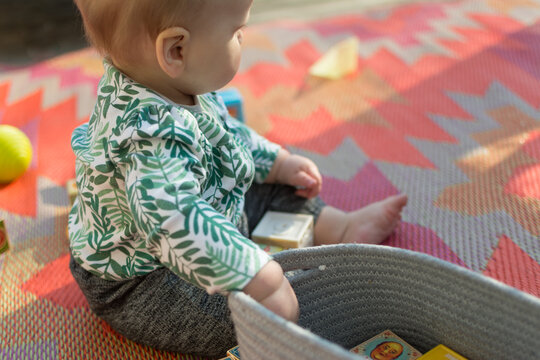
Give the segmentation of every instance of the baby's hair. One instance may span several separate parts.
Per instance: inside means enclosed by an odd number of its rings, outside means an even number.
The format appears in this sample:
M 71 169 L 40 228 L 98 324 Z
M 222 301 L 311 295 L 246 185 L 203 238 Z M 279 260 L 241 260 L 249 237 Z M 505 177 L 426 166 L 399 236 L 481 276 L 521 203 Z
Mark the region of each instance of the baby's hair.
M 169 27 L 188 24 L 194 22 L 199 14 L 205 0 L 74 0 L 82 16 L 86 35 L 89 41 L 102 55 L 112 57 L 117 60 L 127 62 L 138 57 L 138 47 L 144 36 L 153 41 L 161 31 Z

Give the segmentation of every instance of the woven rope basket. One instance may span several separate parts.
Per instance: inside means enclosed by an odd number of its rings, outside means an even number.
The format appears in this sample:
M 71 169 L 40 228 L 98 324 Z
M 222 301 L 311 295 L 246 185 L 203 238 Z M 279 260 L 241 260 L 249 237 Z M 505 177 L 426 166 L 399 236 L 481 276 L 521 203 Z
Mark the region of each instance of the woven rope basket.
M 229 305 L 237 334 L 242 359 L 294 360 L 315 359 L 369 359 L 347 351 L 351 348 L 388 328 L 423 353 L 441 343 L 449 347 L 471 360 L 480 359 L 540 359 L 540 299 L 468 270 L 425 254 L 390 247 L 367 245 L 334 245 L 286 251 L 274 255 L 289 277 L 300 303 L 300 321 L 295 324 L 275 315 L 242 292 L 232 292 L 229 297 Z

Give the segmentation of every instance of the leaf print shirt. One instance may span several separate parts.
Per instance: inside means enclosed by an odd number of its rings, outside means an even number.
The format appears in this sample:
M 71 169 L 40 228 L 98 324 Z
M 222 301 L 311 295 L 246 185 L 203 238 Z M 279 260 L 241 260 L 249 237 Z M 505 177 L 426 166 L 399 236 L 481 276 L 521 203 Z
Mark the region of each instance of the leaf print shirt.
M 72 136 L 72 148 L 76 156 L 76 179 L 79 192 L 69 216 L 69 234 L 71 251 L 76 261 L 89 272 L 108 280 L 128 279 L 165 266 L 182 278 L 212 293 L 242 289 L 269 260 L 269 256 L 237 230 L 236 225 L 243 211 L 244 195 L 253 181 L 262 182 L 269 173 L 280 147 L 268 141 L 229 115 L 221 99 L 213 93 L 196 97 L 196 106 L 180 106 L 127 77 L 105 60 L 105 73 L 99 84 L 97 103 L 89 122 L 77 127 Z

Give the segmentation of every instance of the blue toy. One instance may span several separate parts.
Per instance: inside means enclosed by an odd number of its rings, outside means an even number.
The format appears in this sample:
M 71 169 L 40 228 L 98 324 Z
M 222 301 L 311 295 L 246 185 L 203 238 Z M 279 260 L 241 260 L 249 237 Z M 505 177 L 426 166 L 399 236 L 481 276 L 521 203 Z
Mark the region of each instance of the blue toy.
M 222 98 L 230 114 L 241 122 L 245 122 L 244 116 L 243 105 L 243 100 L 242 96 L 239 91 L 235 88 L 226 88 L 217 92 Z

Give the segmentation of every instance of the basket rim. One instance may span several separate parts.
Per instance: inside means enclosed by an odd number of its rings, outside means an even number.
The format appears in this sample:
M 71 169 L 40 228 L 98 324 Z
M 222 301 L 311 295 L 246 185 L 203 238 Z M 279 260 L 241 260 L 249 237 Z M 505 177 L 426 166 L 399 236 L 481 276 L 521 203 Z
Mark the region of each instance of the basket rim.
M 527 293 L 481 273 L 436 257 L 431 255 L 412 250 L 393 247 L 384 245 L 362 244 L 336 244 L 332 245 L 325 245 L 313 247 L 286 250 L 273 254 L 272 258 L 281 264 L 284 271 L 299 270 L 289 266 L 288 263 L 292 263 L 298 258 L 306 258 L 305 254 L 314 257 L 319 257 L 331 255 L 339 255 L 340 252 L 359 254 L 378 255 L 395 257 L 399 257 L 408 260 L 413 260 L 437 268 L 442 271 L 448 271 L 467 280 L 490 287 L 493 287 L 509 296 L 513 296 L 516 300 L 528 302 L 531 305 L 540 307 L 540 297 Z M 307 265 L 313 268 L 320 266 L 319 264 Z

